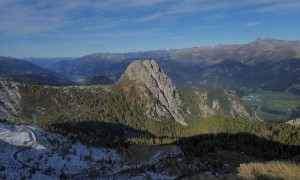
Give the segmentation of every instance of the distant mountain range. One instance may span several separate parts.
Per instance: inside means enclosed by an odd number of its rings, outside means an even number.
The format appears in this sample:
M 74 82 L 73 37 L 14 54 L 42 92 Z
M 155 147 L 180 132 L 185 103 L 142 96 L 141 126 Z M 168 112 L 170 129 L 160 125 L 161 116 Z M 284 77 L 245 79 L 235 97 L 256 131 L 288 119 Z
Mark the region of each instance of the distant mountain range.
M 69 61 L 77 59 L 77 57 L 54 57 L 40 58 L 34 57 L 30 57 L 28 58 L 22 58 L 19 60 L 23 60 L 39 66 L 45 68 L 46 68 L 51 64 L 58 62 Z
M 224 87 L 238 91 L 242 92 L 243 87 L 250 88 L 254 89 L 259 88 L 266 90 L 275 91 L 289 91 L 295 93 L 300 93 L 300 87 L 299 89 L 300 79 L 300 59 L 288 59 L 277 62 L 271 63 L 267 62 L 263 63 L 257 63 L 253 65 L 249 65 L 233 60 L 226 60 L 220 63 L 206 67 L 194 74 L 187 83 L 193 86 L 209 88 L 216 87 Z
M 24 74 L 37 73 L 46 73 L 55 74 L 55 73 L 51 71 L 40 67 L 31 63 L 17 59 L 9 57 L 0 57 L 0 65 L 1 63 L 0 70 L 0 76 L 7 76 Z
M 166 50 L 124 53 L 97 53 L 77 58 L 54 58 L 38 59 L 30 58 L 25 60 L 41 66 L 51 71 L 54 75 L 64 79 L 69 79 L 76 82 L 82 83 L 91 77 L 96 76 L 106 76 L 116 82 L 125 71 L 128 65 L 133 61 L 137 59 L 155 59 L 177 86 L 189 86 L 209 89 L 217 87 L 225 87 L 243 94 L 245 89 L 252 89 L 261 88 L 266 90 L 287 91 L 295 93 L 300 93 L 300 41 L 286 41 L 267 38 L 259 38 L 254 41 L 246 44 L 236 45 L 223 45 Z M 28 66 L 28 64 L 17 65 L 23 68 Z M 42 70 L 35 67 L 36 71 L 40 71 L 45 72 L 45 69 Z M 4 68 L 1 73 L 8 69 Z
M 82 82 L 95 75 L 104 75 L 114 80 L 118 80 L 129 64 L 136 59 L 155 59 L 158 63 L 172 79 L 176 85 L 199 87 L 209 89 L 216 87 L 225 87 L 240 92 L 242 87 L 251 88 L 253 89 L 258 88 L 269 90 L 290 91 L 296 93 L 300 93 L 300 62 L 300 41 L 289 41 L 277 40 L 269 38 L 260 38 L 247 44 L 237 45 L 222 45 L 181 49 L 151 51 L 131 53 L 97 53 L 89 55 L 73 60 L 56 62 L 47 66 L 47 68 L 53 71 L 64 75 L 73 81 Z
M 9 57 L 0 57 L 0 77 L 10 80 L 32 84 L 47 85 L 71 85 L 76 83 L 64 78 L 60 75 L 59 74 L 47 69 L 38 66 L 29 62 Z
M 296 58 L 300 58 L 300 41 L 288 41 L 278 40 L 270 38 L 259 38 L 254 41 L 246 44 L 236 45 L 221 45 L 205 47 L 201 47 L 181 49 L 176 51 L 171 54 L 171 59 L 179 61 L 191 61 L 195 63 L 215 64 L 221 62 L 226 59 L 230 59 L 237 60 L 245 64 L 251 65 L 256 64 L 260 62 L 276 62 L 287 59 Z

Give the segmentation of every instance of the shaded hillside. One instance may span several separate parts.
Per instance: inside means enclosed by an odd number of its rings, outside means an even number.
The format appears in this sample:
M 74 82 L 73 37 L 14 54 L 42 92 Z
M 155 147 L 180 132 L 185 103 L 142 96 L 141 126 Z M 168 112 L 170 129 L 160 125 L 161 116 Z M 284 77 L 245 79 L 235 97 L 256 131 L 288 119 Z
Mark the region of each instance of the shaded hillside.
M 119 123 L 109 123 L 97 121 L 85 121 L 83 122 L 69 122 L 57 123 L 49 125 L 43 125 L 43 128 L 52 131 L 58 132 L 67 136 L 75 140 L 80 140 L 90 145 L 97 146 L 107 147 L 108 146 L 114 147 L 121 146 L 125 146 L 125 139 L 134 138 L 145 137 L 143 138 L 156 137 L 150 133 L 146 131 L 142 131 L 131 128 L 123 124 Z
M 191 79 L 191 84 L 198 87 L 208 88 L 223 87 L 236 90 L 237 89 L 247 83 L 247 77 L 261 70 L 263 66 L 260 64 L 256 66 L 250 66 L 235 60 L 231 60 L 227 59 L 220 63 L 214 65 L 208 66 L 202 69 L 201 69 L 190 77 Z
M 35 65 L 31 63 L 13 58 L 9 57 L 0 57 L 0 76 L 8 76 L 25 74 L 36 73 L 36 74 L 41 73 L 48 73 L 53 74 L 55 73 L 48 70 Z
M 265 90 L 276 91 L 289 91 L 295 93 L 300 93 L 299 83 L 300 85 L 300 59 L 289 59 L 274 63 L 259 63 L 254 65 L 250 65 L 244 64 L 240 62 L 231 60 L 226 60 L 218 64 L 213 65 L 202 69 L 190 78 L 192 79 L 189 84 L 194 86 L 206 88 L 208 89 L 216 87 L 225 87 L 236 91 L 240 91 L 244 87 L 255 89 L 260 88 Z
M 5 77 L 6 79 L 22 83 L 36 84 L 43 85 L 70 85 L 74 84 L 73 82 L 64 78 L 63 78 L 58 74 L 50 70 L 42 68 L 26 61 L 21 60 L 8 57 L 0 57 L 0 77 Z
M 256 157 L 263 160 L 286 159 L 290 159 L 300 154 L 300 150 L 299 146 L 294 146 L 283 144 L 260 137 L 252 134 L 246 133 L 238 133 L 234 134 L 224 133 L 220 133 L 218 134 L 207 134 L 190 137 L 184 138 L 179 139 L 177 143 L 181 146 L 185 155 L 195 157 L 202 157 L 211 154 L 215 153 L 218 151 L 227 150 L 246 153 L 247 155 Z
M 245 80 L 249 83 L 244 83 L 250 87 L 256 86 L 266 90 L 277 91 L 283 91 L 288 90 L 299 94 L 300 90 L 296 87 L 300 85 L 300 59 L 290 59 L 288 60 L 282 61 L 272 64 L 268 66 L 262 71 L 255 73 L 251 74 L 251 76 Z

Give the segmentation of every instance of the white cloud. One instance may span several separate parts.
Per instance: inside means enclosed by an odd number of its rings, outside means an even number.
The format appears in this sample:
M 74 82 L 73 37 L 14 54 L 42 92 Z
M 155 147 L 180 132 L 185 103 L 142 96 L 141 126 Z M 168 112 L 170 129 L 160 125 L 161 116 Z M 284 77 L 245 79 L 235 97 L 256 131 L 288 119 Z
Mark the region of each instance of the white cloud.
M 300 4 L 299 0 L 243 0 L 239 1 L 233 0 L 220 0 L 216 1 L 204 0 L 117 0 L 73 0 L 71 1 L 63 0 L 0 0 L 0 35 L 32 35 L 38 33 L 46 33 L 58 30 L 71 29 L 75 32 L 84 31 L 88 32 L 101 31 L 108 28 L 119 27 L 133 23 L 146 23 L 150 21 L 154 21 L 165 20 L 165 18 L 171 18 L 175 19 L 180 16 L 196 14 L 204 14 L 203 18 L 208 17 L 223 18 L 227 17 L 226 13 L 221 11 L 232 10 L 243 11 L 238 8 L 245 8 L 245 13 L 277 13 L 296 12 L 300 11 Z M 244 25 L 249 27 L 259 25 L 252 22 Z
M 171 2 L 171 0 L 121 0 L 117 1 L 107 0 L 96 1 L 90 0 L 74 0 L 70 1 L 52 0 L 41 0 L 43 1 L 35 0 L 2 0 L 0 3 L 0 34 L 9 35 L 27 35 L 73 27 L 75 31 L 80 29 L 87 30 L 96 30 L 113 27 L 128 23 L 132 20 L 122 16 L 122 11 L 125 15 L 129 11 L 134 12 L 134 9 L 140 9 L 152 7 L 158 4 Z M 85 13 L 92 13 L 89 15 L 83 14 Z
M 152 13 L 137 19 L 136 18 L 136 22 L 145 22 L 155 20 L 166 16 L 170 16 L 183 14 L 200 13 L 206 12 L 210 12 L 222 9 L 226 9 L 232 6 L 232 4 L 230 3 L 225 3 L 221 1 L 217 2 L 213 1 L 202 0 L 189 0 L 185 1 L 181 1 L 173 4 L 162 11 Z
M 259 0 L 253 1 L 249 0 L 245 0 L 247 5 L 259 5 L 257 6 L 252 8 L 244 12 L 247 13 L 263 13 L 282 14 L 295 12 L 299 12 L 300 10 L 300 4 L 299 0 Z
M 253 11 L 264 13 L 289 13 L 293 12 L 300 11 L 300 3 L 299 1 L 297 2 L 284 2 L 276 4 L 274 4 L 261 8 L 259 8 Z

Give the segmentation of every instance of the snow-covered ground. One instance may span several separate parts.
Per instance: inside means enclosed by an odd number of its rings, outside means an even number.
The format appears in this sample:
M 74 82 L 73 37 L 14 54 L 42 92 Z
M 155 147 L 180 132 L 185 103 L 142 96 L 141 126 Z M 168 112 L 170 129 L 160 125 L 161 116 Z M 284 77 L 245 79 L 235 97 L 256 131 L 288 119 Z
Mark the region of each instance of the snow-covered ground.
M 174 179 L 166 173 L 161 171 L 155 172 L 148 171 L 147 168 L 143 168 L 143 166 L 150 166 L 157 163 L 160 159 L 165 158 L 171 154 L 177 154 L 180 149 L 174 149 L 167 153 L 165 152 L 157 151 L 148 161 L 139 164 L 127 163 L 123 157 L 125 152 L 120 153 L 113 149 L 105 148 L 97 148 L 86 146 L 79 142 L 73 143 L 67 138 L 59 134 L 44 131 L 37 126 L 13 125 L 0 123 L 0 179 L 19 179 L 23 177 L 27 179 L 40 179 L 44 178 L 49 179 L 58 179 L 62 174 L 66 174 L 68 178 L 73 179 L 99 178 L 120 179 L 143 179 L 150 177 L 157 179 Z M 143 171 L 139 173 L 131 173 L 139 170 L 143 169 Z
M 92 148 L 84 145 L 78 142 L 74 144 L 71 144 L 66 137 L 53 133 L 45 132 L 39 128 L 34 126 L 21 126 L 4 124 L 0 124 L 0 150 L 1 154 L 0 159 L 0 179 L 5 177 L 9 179 L 18 179 L 21 177 L 39 179 L 46 177 L 55 179 L 60 176 L 62 171 L 70 177 L 80 177 L 84 178 L 87 174 L 89 170 L 101 162 L 106 163 L 115 163 L 121 161 L 122 157 L 114 150 L 106 148 Z

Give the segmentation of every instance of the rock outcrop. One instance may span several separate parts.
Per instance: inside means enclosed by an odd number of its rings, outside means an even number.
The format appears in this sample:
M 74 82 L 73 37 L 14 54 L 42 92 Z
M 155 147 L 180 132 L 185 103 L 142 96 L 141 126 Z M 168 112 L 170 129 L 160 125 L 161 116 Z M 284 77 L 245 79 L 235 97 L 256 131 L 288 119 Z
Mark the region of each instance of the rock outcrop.
M 150 96 L 154 99 L 151 103 L 147 105 L 147 110 L 146 114 L 153 118 L 162 117 L 171 117 L 177 122 L 183 125 L 187 125 L 183 117 L 180 112 L 181 110 L 181 101 L 175 86 L 170 79 L 159 66 L 154 60 L 146 60 L 144 61 L 138 60 L 131 63 L 128 67 L 126 71 L 122 76 L 119 82 L 127 78 L 132 81 L 142 85 L 146 88 L 141 88 L 140 91 L 144 91 L 139 93 L 143 94 L 145 91 L 150 92 L 145 95 Z
M 0 120 L 4 120 L 13 121 L 15 118 L 20 116 L 21 107 L 20 105 L 21 97 L 19 91 L 19 87 L 18 89 L 19 84 L 15 82 L 5 81 L 7 80 L 0 79 Z
M 261 119 L 257 116 L 255 112 L 245 105 L 241 99 L 232 91 L 226 89 L 218 88 L 213 89 L 208 91 L 207 90 L 184 87 L 179 89 L 180 96 L 182 99 L 182 103 L 183 111 L 186 118 L 190 117 L 197 120 L 201 118 L 221 114 L 229 117 L 238 118 L 242 118 L 249 121 L 261 121 Z
M 300 118 L 295 118 L 297 119 L 287 121 L 286 123 L 289 124 L 296 126 L 300 126 Z
M 202 116 L 202 117 L 206 117 L 217 114 L 222 114 L 227 115 L 234 118 L 241 117 L 248 120 L 252 121 L 261 120 L 255 113 L 245 106 L 239 97 L 233 92 L 229 90 L 223 89 L 215 89 L 210 91 L 194 91 L 195 95 L 196 94 L 195 98 L 198 99 L 199 105 L 198 103 L 199 109 L 199 111 Z

